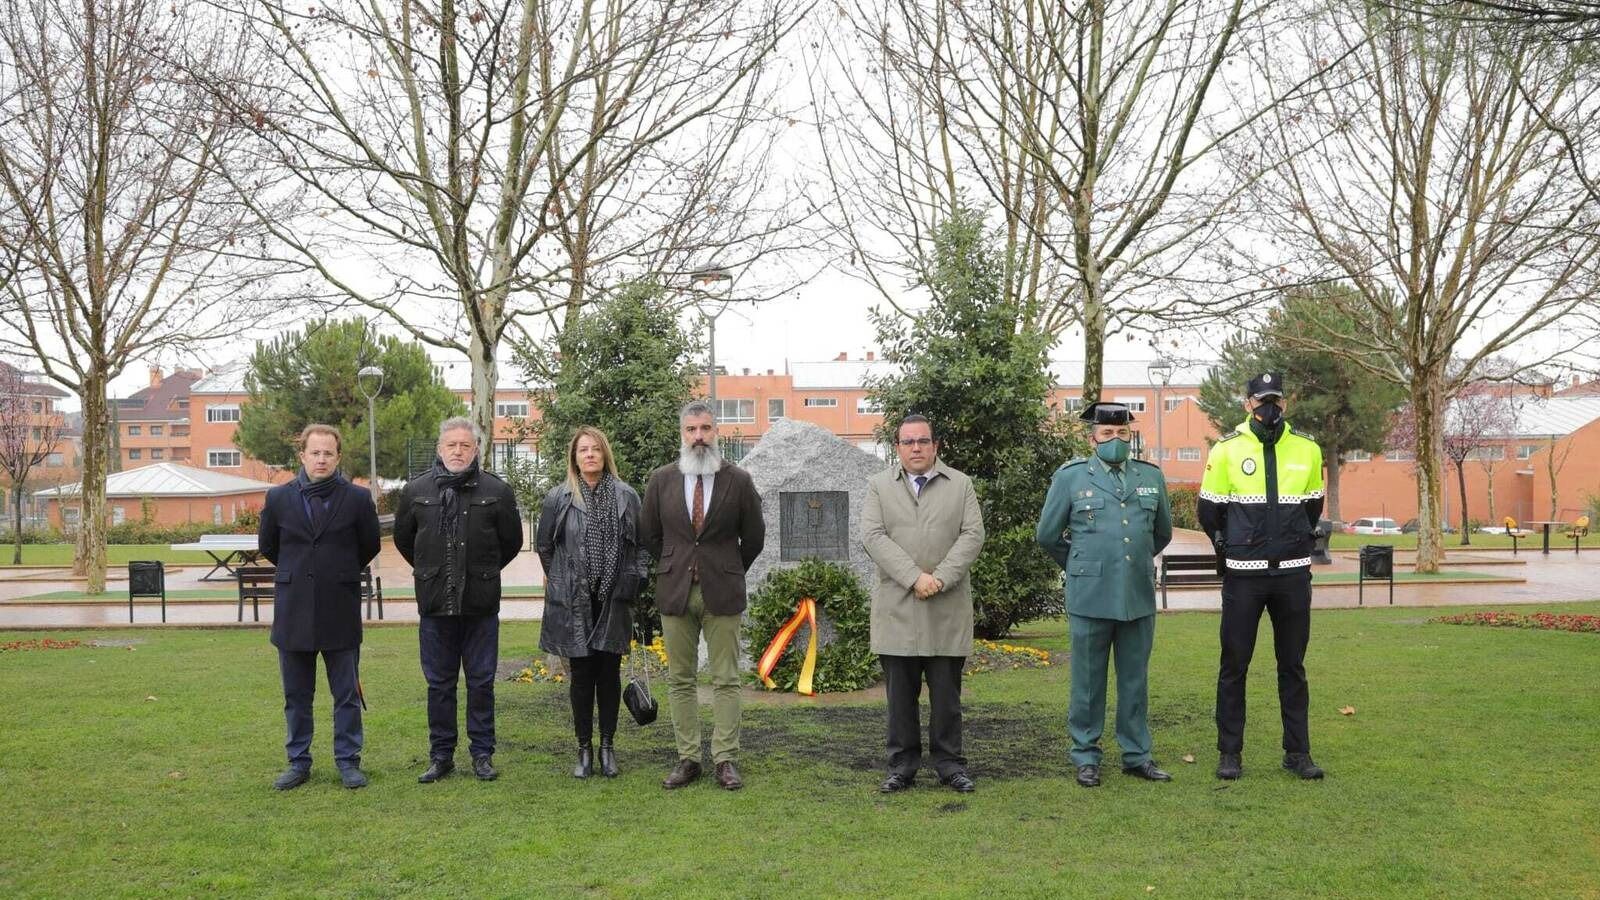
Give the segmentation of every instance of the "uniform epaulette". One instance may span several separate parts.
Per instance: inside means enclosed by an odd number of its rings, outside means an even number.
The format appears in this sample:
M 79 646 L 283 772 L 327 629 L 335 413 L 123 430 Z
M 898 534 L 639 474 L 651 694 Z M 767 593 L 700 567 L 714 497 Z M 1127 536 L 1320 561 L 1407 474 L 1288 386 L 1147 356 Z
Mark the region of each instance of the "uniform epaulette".
M 1308 433 L 1297 431 L 1291 433 L 1314 443 L 1316 443 L 1316 438 L 1312 435 Z
M 1240 436 L 1243 433 L 1235 430 L 1223 436 L 1219 437 L 1216 443 L 1219 444 L 1233 439 Z
M 1088 462 L 1088 458 L 1075 458 L 1061 465 L 1058 469 L 1058 471 L 1063 470 L 1076 465 L 1084 464 Z

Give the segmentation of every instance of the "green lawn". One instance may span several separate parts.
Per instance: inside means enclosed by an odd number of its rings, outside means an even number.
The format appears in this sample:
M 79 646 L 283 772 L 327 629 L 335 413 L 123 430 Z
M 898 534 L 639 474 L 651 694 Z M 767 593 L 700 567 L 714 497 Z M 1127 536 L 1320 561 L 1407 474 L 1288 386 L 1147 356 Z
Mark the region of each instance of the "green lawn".
M 131 560 L 160 560 L 169 564 L 211 564 L 211 558 L 203 551 L 173 551 L 168 544 L 129 545 L 107 545 L 108 566 L 124 566 Z M 76 553 L 75 546 L 70 544 L 24 544 L 23 549 L 23 566 L 69 566 L 73 564 Z M 0 566 L 12 565 L 14 545 L 0 545 Z
M 1385 544 L 1394 546 L 1398 549 L 1415 550 L 1417 545 L 1416 534 L 1392 535 L 1367 535 L 1336 533 L 1330 537 L 1330 550 L 1356 550 L 1368 544 Z M 1470 536 L 1471 544 L 1465 547 L 1461 546 L 1461 534 L 1444 534 L 1444 547 L 1447 553 L 1454 550 L 1495 549 L 1512 549 L 1512 541 L 1509 536 L 1492 534 L 1474 533 Z M 1521 551 L 1542 549 L 1542 531 L 1519 539 L 1518 546 Z M 1552 531 L 1551 540 L 1552 553 L 1562 548 L 1571 553 L 1573 543 L 1557 529 Z M 1580 543 L 1583 548 L 1600 547 L 1600 532 L 1593 531 Z
M 78 591 L 50 591 L 2 602 L 25 603 L 38 601 L 61 602 L 124 602 L 128 599 L 127 588 L 123 587 L 94 594 Z M 169 601 L 176 599 L 197 600 L 237 600 L 238 590 L 230 583 L 218 582 L 219 587 L 209 588 L 169 590 L 167 594 Z M 503 585 L 503 595 L 517 599 L 543 596 L 543 585 Z M 413 586 L 390 588 L 386 582 L 383 591 L 385 599 L 413 599 L 416 594 Z M 140 597 L 139 603 L 159 602 L 159 599 Z M 269 605 L 271 600 L 263 600 L 263 605 Z M 406 584 L 410 584 L 410 578 L 405 577 Z
M 1513 576 L 1498 575 L 1485 572 L 1454 570 L 1443 570 L 1434 574 L 1420 574 L 1413 572 L 1395 571 L 1394 580 L 1398 583 L 1425 583 L 1476 582 L 1502 580 L 1512 581 L 1520 580 Z M 1334 584 L 1355 583 L 1360 580 L 1358 573 L 1350 572 L 1337 573 L 1327 572 L 1318 572 L 1313 575 L 1313 584 Z
M 411 627 L 371 628 L 363 657 L 369 789 L 342 791 L 332 768 L 326 694 L 319 688 L 314 782 L 286 795 L 267 789 L 282 764 L 282 705 L 275 657 L 263 631 L 63 632 L 51 638 L 141 638 L 139 647 L 0 653 L 10 715 L 0 735 L 0 791 L 9 812 L 0 826 L 0 885 L 7 896 L 192 895 L 739 897 L 791 896 L 1102 897 L 1590 897 L 1600 894 L 1600 786 L 1593 773 L 1600 738 L 1600 635 L 1425 624 L 1440 609 L 1317 611 L 1310 654 L 1312 740 L 1329 780 L 1303 784 L 1280 770 L 1270 639 L 1259 643 L 1244 780 L 1226 785 L 1212 778 L 1217 617 L 1197 612 L 1164 616 L 1158 625 L 1150 707 L 1158 757 L 1177 777 L 1167 786 L 1134 781 L 1112 770 L 1099 790 L 1077 788 L 1064 756 L 1065 666 L 970 677 L 965 694 L 967 752 L 980 790 L 963 798 L 922 779 L 909 795 L 877 796 L 883 727 L 881 703 L 745 707 L 745 791 L 730 795 L 705 782 L 671 794 L 657 786 L 674 755 L 666 721 L 620 734 L 621 779 L 573 780 L 565 692 L 561 684 L 498 685 L 501 781 L 489 784 L 458 776 L 429 787 L 413 782 L 426 761 L 425 693 Z M 527 657 L 537 637 L 533 623 L 504 625 L 502 658 Z M 1014 641 L 1066 651 L 1065 626 L 1058 621 L 1029 627 Z M 1562 612 L 1600 612 L 1592 603 L 1560 606 Z M 0 642 L 46 635 L 9 633 Z

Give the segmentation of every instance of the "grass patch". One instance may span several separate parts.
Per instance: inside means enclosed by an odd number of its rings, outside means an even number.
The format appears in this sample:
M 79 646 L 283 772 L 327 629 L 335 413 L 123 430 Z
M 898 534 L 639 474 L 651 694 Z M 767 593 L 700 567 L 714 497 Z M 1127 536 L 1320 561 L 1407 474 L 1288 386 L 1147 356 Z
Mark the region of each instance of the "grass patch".
M 1330 537 L 1330 550 L 1356 550 L 1368 544 L 1391 545 L 1402 550 L 1416 550 L 1418 537 L 1414 534 L 1392 535 L 1368 535 L 1337 533 Z M 1512 540 L 1508 535 L 1476 533 L 1471 535 L 1471 545 L 1461 546 L 1459 534 L 1444 534 L 1443 546 L 1446 552 L 1457 550 L 1512 549 Z M 1522 551 L 1542 549 L 1542 532 L 1537 531 L 1529 536 L 1518 539 L 1518 549 Z M 1553 530 L 1551 536 L 1552 553 L 1563 548 L 1570 553 L 1572 549 L 1571 539 L 1563 535 L 1560 530 Z M 1600 532 L 1592 531 L 1580 542 L 1583 548 L 1600 547 Z
M 50 591 L 6 601 L 0 603 L 61 602 L 83 602 L 87 603 L 124 602 L 128 599 L 127 587 L 92 594 L 84 592 L 66 590 Z M 217 583 L 230 585 L 215 588 L 169 589 L 167 593 L 168 599 L 210 600 L 237 600 L 238 594 L 237 587 L 225 582 Z M 505 585 L 502 593 L 512 599 L 538 598 L 543 596 L 543 587 L 530 585 Z M 414 599 L 416 590 L 412 586 L 391 588 L 386 581 L 383 592 L 385 599 Z M 151 602 L 149 598 L 140 597 L 139 602 Z M 264 598 L 263 605 L 270 605 L 271 601 Z
M 1436 583 L 1498 581 L 1517 581 L 1522 579 L 1512 576 L 1497 575 L 1474 571 L 1444 570 L 1434 574 L 1419 574 L 1414 572 L 1396 571 L 1393 576 L 1396 583 Z M 1360 574 L 1352 572 L 1343 573 L 1319 572 L 1313 575 L 1313 584 L 1353 584 L 1358 582 Z M 1369 578 L 1368 583 L 1383 583 Z
M 1328 781 L 1302 784 L 1280 770 L 1270 641 L 1261 639 L 1252 690 L 1245 779 L 1228 785 L 1213 779 L 1216 614 L 1163 615 L 1157 629 L 1150 711 L 1158 756 L 1177 781 L 1156 786 L 1109 772 L 1104 788 L 1084 791 L 1072 782 L 1064 726 L 1067 666 L 982 674 L 965 682 L 966 748 L 980 790 L 966 797 L 935 787 L 929 771 L 907 795 L 879 797 L 883 703 L 746 705 L 742 792 L 728 794 L 705 782 L 668 794 L 657 785 L 675 755 L 666 718 L 644 730 L 623 721 L 620 779 L 575 781 L 564 685 L 499 683 L 500 781 L 488 785 L 463 776 L 419 787 L 428 737 L 413 628 L 369 629 L 363 656 L 369 789 L 349 793 L 336 785 L 326 691 L 319 687 L 313 783 L 284 795 L 267 788 L 282 764 L 282 705 L 275 654 L 262 631 L 118 630 L 136 649 L 98 647 L 0 656 L 11 715 L 0 735 L 0 790 L 9 810 L 0 829 L 0 880 L 8 896 L 155 895 L 467 895 L 746 897 L 802 892 L 823 896 L 1349 897 L 1592 896 L 1600 891 L 1600 782 L 1589 776 L 1600 735 L 1600 675 L 1592 635 L 1427 624 L 1411 609 L 1318 610 L 1307 665 L 1312 682 L 1311 735 Z M 1064 623 L 1033 623 L 1010 641 L 1065 654 Z M 533 655 L 537 623 L 503 623 L 502 657 Z M 1552 607 L 1566 613 L 1600 613 L 1592 603 Z M 93 631 L 51 635 L 90 641 Z M 0 641 L 46 637 L 0 633 Z
M 136 560 L 159 560 L 169 564 L 197 565 L 213 563 L 204 551 L 173 551 L 168 544 L 107 545 L 108 566 L 126 566 L 128 562 Z M 70 566 L 75 562 L 76 546 L 69 544 L 25 544 L 22 548 L 22 566 Z M 0 567 L 12 565 L 14 546 L 0 545 Z

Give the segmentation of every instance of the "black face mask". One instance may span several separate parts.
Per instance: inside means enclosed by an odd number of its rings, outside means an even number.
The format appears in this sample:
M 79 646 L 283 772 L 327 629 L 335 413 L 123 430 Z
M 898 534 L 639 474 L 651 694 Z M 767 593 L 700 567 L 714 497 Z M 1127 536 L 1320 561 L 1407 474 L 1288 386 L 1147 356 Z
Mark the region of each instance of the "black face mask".
M 1282 419 L 1282 408 L 1276 401 L 1266 401 L 1257 406 L 1253 412 L 1253 416 L 1266 428 L 1275 428 Z

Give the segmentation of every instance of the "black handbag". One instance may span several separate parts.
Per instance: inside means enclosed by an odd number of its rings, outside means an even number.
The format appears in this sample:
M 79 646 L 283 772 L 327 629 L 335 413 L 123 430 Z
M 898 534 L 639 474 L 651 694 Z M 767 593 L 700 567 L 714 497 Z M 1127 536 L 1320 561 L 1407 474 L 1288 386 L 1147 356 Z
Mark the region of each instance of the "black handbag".
M 649 651 L 632 650 L 629 656 L 629 673 L 628 682 L 622 693 L 622 699 L 634 720 L 641 726 L 650 724 L 657 719 L 659 711 L 658 704 L 651 692 L 648 671 L 648 664 L 638 664 L 636 654 Z

